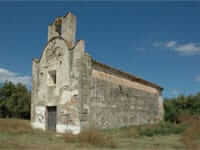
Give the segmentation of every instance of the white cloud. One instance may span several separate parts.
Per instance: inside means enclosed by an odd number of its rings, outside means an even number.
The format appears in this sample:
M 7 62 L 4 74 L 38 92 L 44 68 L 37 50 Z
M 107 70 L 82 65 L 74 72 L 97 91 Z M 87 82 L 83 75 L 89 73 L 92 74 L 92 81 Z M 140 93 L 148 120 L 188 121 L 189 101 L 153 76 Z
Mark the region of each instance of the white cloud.
M 175 41 L 170 41 L 166 43 L 166 46 L 170 48 L 176 46 L 177 42 Z
M 169 41 L 167 42 L 154 42 L 153 45 L 155 47 L 161 47 L 168 48 L 182 55 L 193 55 L 200 54 L 200 43 L 189 43 L 181 44 L 175 41 Z
M 27 86 L 31 86 L 31 77 L 29 76 L 22 76 L 17 73 L 13 72 L 3 68 L 0 68 L 0 82 L 10 81 L 14 83 L 14 84 L 19 83 L 21 83 L 27 85 Z
M 163 44 L 164 43 L 160 42 L 157 41 L 153 43 L 153 47 L 159 47 L 163 45 Z
M 198 44 L 193 43 L 190 43 L 186 44 L 180 45 L 176 47 L 176 51 L 182 53 L 187 54 L 191 55 L 190 54 L 194 55 L 192 54 L 200 54 L 200 45 Z

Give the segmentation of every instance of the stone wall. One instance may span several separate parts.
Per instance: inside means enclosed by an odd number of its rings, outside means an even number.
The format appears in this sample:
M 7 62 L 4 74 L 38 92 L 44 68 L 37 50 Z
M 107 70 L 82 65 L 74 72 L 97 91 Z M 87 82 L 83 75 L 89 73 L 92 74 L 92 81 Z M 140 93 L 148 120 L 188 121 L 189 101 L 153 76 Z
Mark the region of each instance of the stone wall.
M 120 75 L 116 75 L 110 72 L 111 73 L 107 73 L 108 71 L 104 72 L 106 71 L 94 69 L 92 71 L 92 77 L 102 80 L 104 80 L 110 82 L 128 87 L 133 88 L 144 91 L 149 93 L 156 94 L 158 93 L 158 90 L 149 86 L 147 86 L 138 82 L 134 81 L 131 81 L 123 77 L 120 77 Z
M 79 86 L 80 100 L 80 106 L 81 104 L 80 111 L 80 115 L 81 130 L 85 129 L 90 127 L 90 119 L 89 115 L 93 112 L 90 112 L 90 101 L 92 89 L 92 82 L 91 78 L 92 68 L 92 61 L 90 56 L 88 55 L 90 54 L 85 53 L 81 60 L 81 67 L 80 65 L 81 71 L 79 72 L 81 72 L 79 80 L 80 88 Z
M 143 84 L 128 80 L 127 78 L 123 77 L 119 74 L 117 74 L 106 68 L 97 65 L 92 62 L 91 57 L 87 57 L 88 59 L 85 58 L 83 65 L 83 72 L 85 72 L 83 76 L 82 83 L 83 84 L 82 89 L 83 96 L 82 97 L 82 109 L 82 116 L 84 116 L 81 120 L 82 128 L 86 127 L 109 128 L 117 128 L 125 126 L 134 125 L 153 123 L 157 121 L 161 120 L 162 117 L 159 110 L 162 104 L 162 101 L 159 101 L 160 95 L 160 91 L 157 89 Z M 92 66 L 89 69 L 85 66 Z
M 52 38 L 57 36 L 61 36 L 66 40 L 68 41 L 69 45 L 73 46 L 72 47 L 75 45 L 76 27 L 76 16 L 75 16 L 71 13 L 66 14 L 65 16 L 61 17 L 57 17 L 53 23 L 48 25 L 48 41 L 52 39 Z M 57 24 L 58 25 L 60 25 L 60 33 L 56 28 Z

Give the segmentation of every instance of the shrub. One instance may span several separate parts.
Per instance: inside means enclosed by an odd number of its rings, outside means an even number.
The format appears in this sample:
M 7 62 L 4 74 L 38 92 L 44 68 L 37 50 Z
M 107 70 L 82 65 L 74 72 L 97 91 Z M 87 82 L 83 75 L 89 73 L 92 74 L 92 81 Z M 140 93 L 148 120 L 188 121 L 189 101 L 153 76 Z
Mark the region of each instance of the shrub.
M 148 136 L 163 135 L 177 134 L 181 134 L 184 130 L 185 129 L 185 125 L 179 125 L 168 122 L 161 122 L 161 123 L 153 125 L 146 125 L 139 127 L 139 132 L 140 136 Z
M 165 115 L 164 117 L 166 122 L 180 123 L 180 121 L 179 119 L 182 114 L 182 113 L 186 113 L 191 116 L 192 115 L 200 115 L 200 93 L 195 94 L 197 95 L 191 95 L 187 96 L 181 95 L 176 98 L 165 99 L 164 103 Z

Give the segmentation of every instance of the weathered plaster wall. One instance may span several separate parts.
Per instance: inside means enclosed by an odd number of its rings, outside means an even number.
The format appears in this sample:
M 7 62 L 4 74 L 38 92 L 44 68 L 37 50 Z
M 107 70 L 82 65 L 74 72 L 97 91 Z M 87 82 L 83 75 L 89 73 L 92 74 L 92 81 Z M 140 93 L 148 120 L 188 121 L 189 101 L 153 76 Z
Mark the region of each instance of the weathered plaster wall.
M 83 102 L 82 107 L 82 112 L 80 116 L 82 116 L 81 121 L 82 128 L 92 127 L 105 128 L 116 128 L 124 126 L 144 124 L 157 122 L 163 118 L 161 112 L 163 103 L 160 95 L 160 91 L 158 89 L 139 83 L 131 81 L 122 76 L 111 71 L 96 65 L 92 64 L 91 57 L 86 55 L 82 66 L 83 70 L 82 79 L 82 98 Z
M 72 13 L 69 13 L 65 16 L 61 17 L 57 17 L 53 23 L 48 25 L 48 41 L 52 39 L 54 37 L 59 36 L 63 37 L 64 39 L 68 41 L 71 46 L 69 47 L 73 47 L 75 45 L 76 29 L 76 15 L 75 17 Z M 60 24 L 61 26 L 60 36 L 59 33 L 57 32 L 56 31 L 56 23 Z
M 44 51 L 40 61 L 38 64 L 33 63 L 33 84 L 36 86 L 33 86 L 32 109 L 32 115 L 33 113 L 32 122 L 33 127 L 37 128 L 46 129 L 47 127 L 47 111 L 46 107 L 51 106 L 57 106 L 57 121 L 56 130 L 59 132 L 64 132 L 71 131 L 74 133 L 80 133 L 80 129 L 79 110 L 80 106 L 79 98 L 80 100 L 79 91 L 79 87 L 80 65 L 81 58 L 84 53 L 84 41 L 79 41 L 76 45 L 73 50 L 68 48 L 65 42 L 62 38 L 58 38 L 50 41 Z M 56 71 L 56 83 L 54 86 L 49 80 L 49 72 Z M 39 114 L 41 114 L 41 108 L 42 108 L 45 121 L 40 122 L 38 118 Z
M 92 89 L 92 80 L 91 76 L 92 66 L 92 62 L 91 58 L 88 53 L 85 53 L 81 60 L 80 66 L 81 72 L 79 80 L 80 86 L 80 90 L 79 88 L 80 94 L 80 100 L 81 98 L 80 105 L 80 116 L 81 130 L 86 129 L 84 128 L 89 128 L 91 124 L 90 125 L 89 114 L 93 113 L 94 112 L 90 112 L 90 105 L 91 101 L 90 101 Z
M 118 76 L 112 73 L 107 73 L 101 70 L 99 70 L 93 69 L 92 72 L 92 76 L 98 79 L 108 81 L 113 83 L 116 84 L 122 85 L 128 87 L 133 88 L 147 92 L 154 94 L 158 94 L 158 90 L 149 86 L 147 86 L 141 83 L 135 81 L 131 81 L 123 77 L 122 76 L 121 78 L 119 74 Z
M 38 128 L 36 127 L 38 126 L 42 127 L 39 125 L 36 125 L 39 123 L 40 124 L 40 122 L 36 122 L 37 118 L 36 120 L 36 111 L 35 106 L 37 105 L 35 105 L 37 100 L 38 86 L 39 70 L 39 60 L 37 59 L 33 59 L 32 62 L 32 86 L 31 101 L 31 124 L 32 124 L 34 128 Z
M 46 127 L 44 126 L 46 126 L 45 117 L 46 108 L 43 106 L 36 106 L 35 109 L 35 120 L 32 124 L 34 128 L 39 128 L 45 130 Z
M 92 79 L 93 85 L 91 101 L 90 108 L 91 113 L 90 118 L 94 125 L 103 128 L 115 128 L 125 126 L 143 124 L 152 123 L 157 120 L 158 113 L 158 95 L 155 90 L 127 80 L 120 77 L 116 75 L 107 74 L 106 77 L 100 72 L 101 76 L 97 75 L 97 70 L 95 70 L 95 74 L 92 74 Z

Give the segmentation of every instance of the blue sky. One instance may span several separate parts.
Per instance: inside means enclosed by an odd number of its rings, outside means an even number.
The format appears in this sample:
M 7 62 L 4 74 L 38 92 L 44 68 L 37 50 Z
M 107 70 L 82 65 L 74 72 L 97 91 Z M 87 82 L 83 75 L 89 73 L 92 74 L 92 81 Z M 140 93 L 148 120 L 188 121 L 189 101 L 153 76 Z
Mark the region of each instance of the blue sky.
M 86 49 L 93 57 L 99 61 L 156 83 L 164 87 L 164 97 L 171 97 L 181 93 L 187 94 L 193 94 L 200 91 L 200 70 L 199 66 L 200 58 L 200 3 L 196 2 L 108 2 L 56 2 L 49 3 L 41 2 L 8 2 L 0 2 L 0 78 L 0 82 L 10 80 L 16 83 L 21 82 L 30 85 L 32 66 L 32 58 L 39 58 L 44 47 L 47 41 L 47 25 L 52 22 L 56 16 L 60 16 L 65 15 L 69 10 L 77 16 L 77 40 L 81 39 L 86 41 Z

